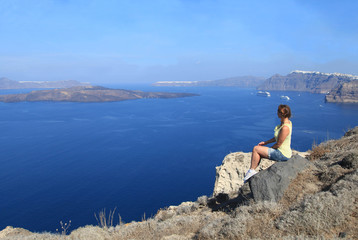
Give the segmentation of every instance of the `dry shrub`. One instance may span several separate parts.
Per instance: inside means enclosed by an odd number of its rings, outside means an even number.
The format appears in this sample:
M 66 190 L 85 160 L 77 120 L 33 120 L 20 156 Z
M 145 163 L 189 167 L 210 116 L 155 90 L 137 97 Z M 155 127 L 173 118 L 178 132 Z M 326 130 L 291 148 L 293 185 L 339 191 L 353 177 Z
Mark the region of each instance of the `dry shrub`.
M 245 236 L 246 230 L 246 226 L 245 219 L 229 218 L 224 222 L 216 237 L 220 239 L 242 239 L 243 236 Z
M 85 226 L 87 227 L 82 227 L 75 230 L 70 234 L 69 239 L 78 239 L 95 240 L 99 240 L 110 239 L 111 234 L 110 233 L 108 230 L 108 228 L 103 228 L 96 226 Z
M 194 239 L 199 240 L 207 240 L 216 239 L 220 240 L 229 239 L 243 239 L 246 235 L 246 223 L 253 218 L 251 212 L 252 208 L 248 206 L 239 207 L 233 212 L 229 214 L 223 213 L 214 215 L 214 218 L 206 218 L 203 227 L 198 230 Z
M 323 188 L 328 187 L 335 183 L 346 174 L 346 173 L 350 171 L 343 168 L 339 165 L 332 165 L 326 169 L 326 171 L 320 173 L 319 176 L 320 181 L 323 183 Z
M 37 233 L 33 233 L 27 230 L 20 228 L 15 228 L 8 226 L 0 232 L 0 239 L 3 240 L 35 240 L 33 239 L 40 240 L 63 240 L 67 239 L 68 236 L 56 234 L 46 233 L 40 233 L 42 234 Z
M 337 140 L 331 140 L 324 143 L 327 147 L 327 148 L 331 149 L 331 152 L 335 152 L 339 154 L 343 151 L 347 151 L 358 148 L 358 134 L 356 135 L 346 135 L 343 137 Z M 358 131 L 358 127 L 354 128 Z
M 330 191 L 331 191 L 333 195 L 337 196 L 339 198 L 346 199 L 351 203 L 347 207 L 348 212 L 347 215 L 347 220 L 343 226 L 339 226 L 336 230 L 338 232 L 346 232 L 347 234 L 356 238 L 358 237 L 358 169 L 346 175 L 343 179 L 339 181 L 331 187 Z
M 276 226 L 287 234 L 303 234 L 313 236 L 337 237 L 339 233 L 347 231 L 351 234 L 352 230 L 347 228 L 347 222 L 350 221 L 357 225 L 357 217 L 353 217 L 357 215 L 357 207 L 355 202 L 358 197 L 358 171 L 353 174 L 349 174 L 341 180 L 334 184 L 330 190 L 326 192 L 320 192 L 304 199 L 300 205 L 295 208 L 288 211 L 276 221 Z
M 195 202 L 184 202 L 178 206 L 176 210 L 176 213 L 179 215 L 186 214 L 190 214 L 190 213 L 195 211 L 198 210 L 199 206 L 199 203 Z
M 312 152 L 310 153 L 309 158 L 311 161 L 314 160 L 316 160 L 322 158 L 326 153 L 330 152 L 329 148 L 328 148 L 323 144 L 318 145 L 318 146 L 314 144 L 313 149 L 312 147 Z
M 357 137 L 358 133 L 358 127 L 355 127 L 355 128 L 348 130 L 344 135 L 345 137 L 352 136 L 356 135 Z
M 135 222 L 128 224 L 116 227 L 111 239 L 116 239 L 120 240 L 125 239 L 161 239 L 167 236 L 180 236 L 183 238 L 187 238 L 197 231 L 202 228 L 204 223 L 209 220 L 204 220 L 206 215 L 193 215 L 179 215 L 171 218 L 164 221 L 159 222 L 154 219 L 149 219 L 144 222 L 139 223 Z
M 182 215 L 189 214 L 196 211 L 201 207 L 204 207 L 197 202 L 184 202 L 178 206 L 171 206 L 167 208 L 159 210 L 154 218 L 158 221 L 164 221 L 178 215 Z
M 276 227 L 274 223 L 277 218 L 282 215 L 283 209 L 282 204 L 271 202 L 260 202 L 252 206 L 253 215 L 252 213 L 252 219 L 246 223 L 246 232 L 247 238 L 252 239 L 276 239 L 280 237 L 281 233 Z
M 106 228 L 113 227 L 114 220 L 114 216 L 116 209 L 115 207 L 114 210 L 109 210 L 108 216 L 107 217 L 106 209 L 102 209 L 98 214 L 98 217 L 96 213 L 94 215 L 97 221 L 99 226 L 102 228 Z M 119 217 L 121 220 L 120 216 Z M 121 224 L 121 221 L 120 222 Z M 62 223 L 61 224 L 62 226 Z
M 281 215 L 282 211 L 283 211 L 281 205 L 273 202 L 258 202 L 260 203 L 255 203 L 249 206 L 240 206 L 232 213 L 215 219 L 200 229 L 196 236 L 196 239 L 201 240 L 218 239 L 222 240 L 227 239 L 275 239 L 281 234 L 274 225 L 274 220 Z
M 203 206 L 207 206 L 208 204 L 208 197 L 205 195 L 202 196 L 197 198 L 197 203 L 198 203 Z
M 209 240 L 216 239 L 220 240 L 233 239 L 244 239 L 246 236 L 246 225 L 249 220 L 253 218 L 248 214 L 243 214 L 239 217 L 235 217 L 228 214 L 225 215 L 220 216 L 210 221 L 207 221 L 205 225 L 198 231 L 194 239 L 201 240 Z
M 225 216 L 227 217 L 218 218 L 213 220 L 209 222 L 197 232 L 196 237 L 197 240 L 202 240 L 219 239 L 223 239 L 217 236 L 219 232 L 222 228 L 224 224 L 230 220 L 231 220 L 229 216 Z
M 161 240 L 191 240 L 192 238 L 192 234 L 191 234 L 188 236 L 184 236 L 173 234 L 174 235 L 166 236 L 160 239 Z
M 322 183 L 319 180 L 314 170 L 310 167 L 305 170 L 297 175 L 297 177 L 293 180 L 292 181 L 287 189 L 284 194 L 280 202 L 284 209 L 288 209 L 302 201 L 302 200 L 305 196 L 314 194 L 321 190 Z
M 164 221 L 173 217 L 176 215 L 176 210 L 171 207 L 167 208 L 166 208 L 158 210 L 157 214 L 155 215 L 154 219 L 160 222 L 160 221 Z
M 335 215 L 339 213 L 337 211 L 334 215 L 329 209 L 334 208 L 337 203 L 330 192 L 322 192 L 305 200 L 300 207 L 295 210 L 289 211 L 289 213 L 285 214 L 277 224 L 278 228 L 288 233 L 292 233 L 297 234 L 304 233 L 313 236 L 318 236 L 327 231 L 332 228 L 334 224 L 331 222 L 335 219 Z

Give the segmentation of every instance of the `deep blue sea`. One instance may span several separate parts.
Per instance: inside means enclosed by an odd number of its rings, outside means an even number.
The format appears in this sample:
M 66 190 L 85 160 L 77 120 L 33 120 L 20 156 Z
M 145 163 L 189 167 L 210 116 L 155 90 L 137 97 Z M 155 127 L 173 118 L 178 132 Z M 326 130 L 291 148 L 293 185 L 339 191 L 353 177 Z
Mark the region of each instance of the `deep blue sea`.
M 200 96 L 174 99 L 146 99 L 107 103 L 74 103 L 46 102 L 0 103 L 0 230 L 8 226 L 21 227 L 33 231 L 54 231 L 60 227 L 60 221 L 67 222 L 72 221 L 70 230 L 89 224 L 98 225 L 94 215 L 103 209 L 112 210 L 116 207 L 115 221 L 119 212 L 125 222 L 141 220 L 144 214 L 148 217 L 153 216 L 158 209 L 173 205 L 177 205 L 184 201 L 195 201 L 199 196 L 212 194 L 215 178 L 215 167 L 219 166 L 227 153 L 239 151 L 249 152 L 258 142 L 272 138 L 274 126 L 279 123 L 276 113 L 278 104 L 285 103 L 290 105 L 293 115 L 292 119 L 293 125 L 292 147 L 297 150 L 305 151 L 311 148 L 313 143 L 319 143 L 328 139 L 340 138 L 346 130 L 358 125 L 358 104 L 329 104 L 324 102 L 324 95 L 299 92 L 272 92 L 269 98 L 257 96 L 255 89 L 226 88 L 191 88 L 179 87 L 173 88 L 142 86 L 115 86 L 120 88 L 153 91 L 189 92 L 201 94 Z M 288 95 L 292 100 L 286 101 L 281 99 L 280 95 Z M 10 93 L 14 91 L 1 91 L 0 94 Z

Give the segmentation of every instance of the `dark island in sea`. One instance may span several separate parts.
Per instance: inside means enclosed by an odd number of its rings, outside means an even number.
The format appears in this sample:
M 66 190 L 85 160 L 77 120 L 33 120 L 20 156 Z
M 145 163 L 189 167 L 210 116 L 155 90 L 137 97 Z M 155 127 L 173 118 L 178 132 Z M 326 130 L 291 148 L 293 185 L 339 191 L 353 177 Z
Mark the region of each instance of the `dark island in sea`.
M 118 89 L 113 89 L 100 86 L 77 86 L 75 87 L 58 89 L 44 90 L 40 90 L 32 91 L 29 93 L 14 94 L 0 95 L 0 102 L 25 102 L 23 101 L 32 102 L 44 101 L 61 102 L 111 102 L 129 100 L 135 99 L 152 98 L 176 98 L 183 97 L 198 96 L 197 94 L 187 93 L 158 92 L 149 92 L 137 91 Z
M 79 82 L 74 80 L 53 81 L 16 81 L 4 77 L 0 78 L 0 89 L 25 89 L 46 88 L 68 88 L 76 86 L 90 86 L 90 84 L 88 83 Z

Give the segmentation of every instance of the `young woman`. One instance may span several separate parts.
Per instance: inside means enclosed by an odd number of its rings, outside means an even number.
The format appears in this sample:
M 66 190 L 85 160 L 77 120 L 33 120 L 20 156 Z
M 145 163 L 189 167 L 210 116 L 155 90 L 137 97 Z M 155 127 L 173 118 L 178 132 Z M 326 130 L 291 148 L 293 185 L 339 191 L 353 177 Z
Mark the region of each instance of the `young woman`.
M 255 170 L 260 162 L 261 158 L 266 158 L 277 161 L 287 161 L 292 155 L 291 145 L 292 123 L 289 119 L 291 116 L 291 110 L 289 106 L 280 104 L 278 107 L 277 115 L 281 120 L 281 124 L 276 126 L 274 130 L 274 137 L 271 139 L 260 143 L 253 148 L 251 160 L 251 165 L 248 171 L 245 175 L 244 180 L 245 182 L 250 178 L 257 173 Z M 263 146 L 275 142 L 275 143 L 271 148 Z

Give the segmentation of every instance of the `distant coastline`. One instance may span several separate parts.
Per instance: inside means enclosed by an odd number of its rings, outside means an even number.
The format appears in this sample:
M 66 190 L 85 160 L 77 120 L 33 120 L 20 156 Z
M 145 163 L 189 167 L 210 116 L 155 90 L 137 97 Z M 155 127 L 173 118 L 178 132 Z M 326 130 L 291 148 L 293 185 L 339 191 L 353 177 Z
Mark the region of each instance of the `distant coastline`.
M 259 84 L 263 83 L 265 79 L 263 77 L 249 76 L 242 76 L 238 77 L 234 77 L 216 80 L 198 81 L 159 81 L 152 84 L 154 86 L 162 86 L 183 87 L 196 87 L 194 86 L 203 87 L 211 87 L 215 86 L 222 87 L 233 87 L 250 88 L 254 88 L 258 86 Z
M 16 81 L 4 77 L 0 78 L 0 89 L 28 89 L 43 88 L 41 89 L 50 88 L 68 88 L 78 86 L 91 86 L 91 84 L 86 82 L 79 82 L 75 80 L 52 81 Z
M 246 88 L 253 87 L 260 91 L 298 91 L 325 94 L 326 96 L 326 102 L 339 103 L 358 103 L 358 76 L 349 74 L 335 73 L 325 73 L 313 71 L 307 71 L 295 70 L 284 76 L 276 74 L 265 80 L 262 78 L 251 76 L 245 76 L 215 80 L 205 81 L 161 81 L 151 84 L 154 86 L 160 86 L 179 87 L 183 86 L 188 87 L 205 87 L 209 86 L 232 87 L 239 87 Z
M 349 74 L 335 73 L 325 73 L 313 71 L 307 71 L 295 70 L 284 76 L 276 74 L 265 80 L 264 78 L 255 76 L 241 76 L 215 80 L 197 81 L 159 81 L 152 84 L 152 86 L 179 87 L 226 87 L 255 88 L 259 91 L 298 91 L 325 94 L 325 101 L 333 103 L 358 103 L 358 76 Z M 95 102 L 118 101 L 141 98 L 166 98 L 187 96 L 179 93 L 173 94 L 165 93 L 139 93 L 133 90 L 132 93 L 122 91 L 121 93 L 118 91 L 114 92 L 115 89 L 96 89 L 89 83 L 72 80 L 58 81 L 15 81 L 4 77 L 0 79 L 0 89 L 67 89 L 61 91 L 57 90 L 48 92 L 33 92 L 26 94 L 15 94 L 1 97 L 0 101 L 5 102 L 34 101 L 60 101 L 83 102 Z M 83 87 L 81 88 L 74 89 L 77 87 Z M 93 90 L 101 90 L 101 92 Z

